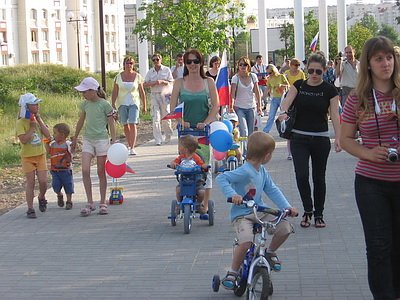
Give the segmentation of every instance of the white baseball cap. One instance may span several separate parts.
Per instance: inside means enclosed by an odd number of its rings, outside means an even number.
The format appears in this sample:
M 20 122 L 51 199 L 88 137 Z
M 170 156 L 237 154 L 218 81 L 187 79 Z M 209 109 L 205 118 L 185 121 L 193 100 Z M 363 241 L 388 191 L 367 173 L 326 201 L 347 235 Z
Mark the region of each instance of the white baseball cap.
M 234 113 L 227 113 L 224 115 L 224 119 L 232 121 L 234 121 L 238 122 L 238 118 L 237 114 L 233 112 Z
M 97 80 L 92 77 L 85 77 L 87 78 L 83 79 L 79 85 L 75 87 L 76 90 L 81 92 L 89 90 L 95 90 L 97 91 L 100 85 Z
M 43 100 L 36 97 L 36 96 L 31 93 L 27 93 L 22 95 L 21 95 L 19 99 L 19 105 L 22 106 L 28 104 L 37 104 L 41 102 Z

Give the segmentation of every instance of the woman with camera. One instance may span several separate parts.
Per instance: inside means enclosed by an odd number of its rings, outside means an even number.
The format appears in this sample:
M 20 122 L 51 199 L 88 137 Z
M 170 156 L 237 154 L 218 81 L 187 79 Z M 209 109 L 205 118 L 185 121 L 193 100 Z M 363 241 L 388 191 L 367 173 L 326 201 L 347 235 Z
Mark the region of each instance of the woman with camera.
M 385 37 L 378 36 L 370 39 L 364 45 L 360 61 L 360 70 L 355 90 L 349 96 L 345 104 L 342 116 L 341 145 L 347 152 L 359 158 L 355 171 L 355 196 L 364 230 L 366 244 L 368 267 L 368 278 L 370 289 L 375 299 L 400 299 L 400 225 L 400 162 L 398 157 L 400 132 L 398 109 L 400 98 L 400 80 L 399 61 L 395 54 L 393 43 Z M 353 139 L 358 128 L 361 133 L 362 143 L 358 143 Z

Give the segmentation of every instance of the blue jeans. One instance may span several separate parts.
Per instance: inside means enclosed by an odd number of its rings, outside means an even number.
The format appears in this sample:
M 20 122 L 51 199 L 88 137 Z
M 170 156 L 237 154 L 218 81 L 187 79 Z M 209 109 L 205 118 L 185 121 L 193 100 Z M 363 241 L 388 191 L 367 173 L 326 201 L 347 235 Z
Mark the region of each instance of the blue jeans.
M 297 185 L 303 204 L 304 212 L 313 212 L 313 207 L 315 210 L 314 217 L 322 217 L 323 213 L 326 194 L 326 170 L 327 162 L 331 147 L 331 145 L 329 137 L 310 136 L 293 133 L 290 142 L 290 147 L 293 159 Z M 314 205 L 312 200 L 310 183 L 309 182 L 309 163 L 311 157 L 312 172 Z
M 275 97 L 271 99 L 271 101 L 269 115 L 266 125 L 263 130 L 264 132 L 269 133 L 274 123 L 276 114 L 280 105 L 281 101 L 281 97 Z
M 392 300 L 400 297 L 400 210 L 400 182 L 391 182 L 373 179 L 356 174 L 355 181 L 355 195 L 364 231 L 366 244 L 368 268 L 368 276 L 369 286 L 375 300 Z
M 254 129 L 255 119 L 255 109 L 253 108 L 246 109 L 237 107 L 233 107 L 238 117 L 239 125 L 238 123 L 240 134 L 240 136 L 245 137 L 249 136 L 253 133 Z

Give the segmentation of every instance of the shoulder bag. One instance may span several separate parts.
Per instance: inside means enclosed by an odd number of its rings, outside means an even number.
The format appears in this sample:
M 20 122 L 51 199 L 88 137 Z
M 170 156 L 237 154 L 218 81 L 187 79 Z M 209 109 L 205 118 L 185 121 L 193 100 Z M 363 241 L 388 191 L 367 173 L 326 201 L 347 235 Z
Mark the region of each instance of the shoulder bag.
M 297 109 L 296 111 L 296 99 L 301 89 L 304 82 L 304 79 L 299 87 L 299 91 L 296 96 L 288 110 L 287 113 L 288 118 L 285 120 L 280 121 L 278 117 L 275 122 L 275 123 L 280 137 L 286 139 L 290 139 L 292 134 L 292 130 L 295 123 Z

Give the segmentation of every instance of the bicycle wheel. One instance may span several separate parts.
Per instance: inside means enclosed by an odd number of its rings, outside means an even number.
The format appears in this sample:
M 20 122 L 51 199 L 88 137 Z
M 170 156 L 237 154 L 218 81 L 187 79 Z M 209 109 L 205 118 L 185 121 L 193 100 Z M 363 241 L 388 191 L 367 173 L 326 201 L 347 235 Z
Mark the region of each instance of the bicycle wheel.
M 212 200 L 208 200 L 208 205 L 209 225 L 212 226 L 214 225 L 214 201 Z
M 235 287 L 234 292 L 235 295 L 239 297 L 240 297 L 246 292 L 247 284 L 247 278 L 241 275 L 243 275 L 241 271 L 240 274 L 240 279 L 237 284 L 237 287 Z
M 187 204 L 183 206 L 184 212 L 184 232 L 185 234 L 189 234 L 191 229 L 192 222 L 191 213 L 191 205 L 189 205 Z
M 220 283 L 220 279 L 219 275 L 214 275 L 213 277 L 212 284 L 212 288 L 214 292 L 218 292 L 219 291 Z
M 253 278 L 252 278 L 250 286 L 247 291 L 247 300 L 252 299 L 250 300 L 259 299 L 263 299 L 268 300 L 270 295 L 270 290 L 271 282 L 270 275 L 267 270 L 266 268 L 260 267 L 256 267 L 254 270 Z
M 171 224 L 172 226 L 176 226 L 176 216 L 177 218 L 176 214 L 177 200 L 172 200 L 171 205 L 171 209 L 170 214 Z

